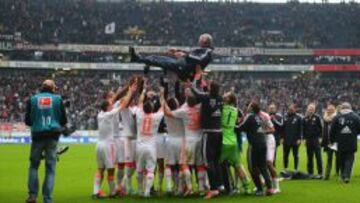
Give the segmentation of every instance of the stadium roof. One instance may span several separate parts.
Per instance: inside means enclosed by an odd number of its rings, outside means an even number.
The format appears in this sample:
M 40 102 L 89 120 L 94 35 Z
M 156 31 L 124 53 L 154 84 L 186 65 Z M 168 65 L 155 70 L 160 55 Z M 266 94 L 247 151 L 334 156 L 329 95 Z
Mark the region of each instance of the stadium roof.
M 310 3 L 330 3 L 334 4 L 339 3 L 360 3 L 360 0 L 137 0 L 135 1 L 142 2 L 159 2 L 163 1 L 172 2 L 246 2 L 251 3 L 249 2 L 260 3 L 284 3 L 291 2 Z M 125 0 L 96 0 L 99 2 L 122 2 Z
M 265 3 L 283 3 L 292 2 L 309 3 L 355 3 L 353 2 L 359 3 L 360 1 L 360 0 L 206 0 L 203 1 L 211 2 L 246 2 Z M 168 0 L 168 1 L 181 2 L 189 2 L 202 1 L 204 0 Z

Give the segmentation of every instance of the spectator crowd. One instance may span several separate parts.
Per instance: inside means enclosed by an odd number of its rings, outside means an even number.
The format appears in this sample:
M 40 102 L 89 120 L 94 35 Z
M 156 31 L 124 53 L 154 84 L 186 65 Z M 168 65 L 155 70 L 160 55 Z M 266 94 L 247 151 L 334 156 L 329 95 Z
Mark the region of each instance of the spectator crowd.
M 97 129 L 96 116 L 98 112 L 97 105 L 109 90 L 116 90 L 116 88 L 125 84 L 134 72 L 92 71 L 76 71 L 64 72 L 45 70 L 1 70 L 0 75 L 0 122 L 20 122 L 24 120 L 26 102 L 30 95 L 37 91 L 39 82 L 47 78 L 54 77 L 58 89 L 58 93 L 62 95 L 68 104 L 68 114 L 70 118 L 76 125 L 78 129 Z M 251 73 L 244 73 L 222 72 L 213 74 L 210 77 L 222 84 L 222 90 L 227 91 L 233 89 L 239 99 L 239 106 L 243 109 L 250 100 L 255 98 L 259 100 L 261 105 L 265 107 L 274 102 L 279 108 L 280 111 L 285 112 L 290 103 L 295 102 L 303 113 L 307 104 L 314 101 L 318 106 L 318 110 L 323 110 L 329 101 L 336 104 L 343 101 L 347 101 L 351 103 L 355 111 L 360 111 L 360 91 L 360 81 L 358 76 L 340 78 L 336 77 L 322 78 L 320 79 L 313 75 L 294 78 L 289 75 L 279 77 L 275 77 L 276 73 L 270 73 L 265 77 L 261 77 L 251 76 Z M 150 74 L 150 80 L 155 88 L 159 84 L 158 75 Z
M 106 44 L 120 42 L 126 42 L 153 45 L 195 45 L 199 33 L 208 32 L 216 39 L 216 46 L 234 46 L 239 47 L 252 46 L 301 47 L 358 47 L 360 43 L 360 8 L 357 3 L 323 4 L 312 4 L 306 3 L 302 4 L 294 2 L 283 4 L 237 3 L 223 2 L 150 2 L 125 1 L 115 2 L 101 2 L 94 0 L 1 0 L 0 5 L 0 34 L 9 34 L 20 33 L 23 39 L 33 44 L 50 43 L 73 43 Z M 106 26 L 108 35 L 104 31 Z

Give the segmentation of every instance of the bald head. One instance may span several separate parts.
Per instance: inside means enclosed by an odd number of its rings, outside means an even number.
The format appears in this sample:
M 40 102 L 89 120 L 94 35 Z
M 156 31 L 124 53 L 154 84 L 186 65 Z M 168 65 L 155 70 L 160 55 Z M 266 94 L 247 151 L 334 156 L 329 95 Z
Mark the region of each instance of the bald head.
M 45 80 L 42 84 L 42 90 L 54 91 L 52 92 L 54 92 L 56 87 L 55 82 L 52 80 L 49 79 Z
M 346 110 L 351 110 L 352 108 L 350 103 L 346 102 L 345 102 L 341 104 L 341 109 L 343 110 L 348 109 Z
M 211 35 L 207 33 L 202 34 L 200 35 L 198 43 L 200 47 L 211 47 L 213 42 L 213 39 Z

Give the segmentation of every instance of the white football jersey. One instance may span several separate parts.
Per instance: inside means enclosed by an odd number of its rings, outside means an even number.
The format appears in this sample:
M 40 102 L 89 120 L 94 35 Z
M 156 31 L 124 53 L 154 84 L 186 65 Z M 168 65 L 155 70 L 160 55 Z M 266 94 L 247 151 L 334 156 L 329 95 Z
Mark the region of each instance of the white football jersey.
M 160 123 L 164 115 L 162 111 L 160 111 L 156 113 L 145 114 L 142 109 L 138 108 L 135 111 L 136 118 L 137 134 L 137 140 L 144 143 L 149 142 L 156 142 L 156 137 Z
M 273 128 L 274 126 L 271 120 L 271 118 L 269 114 L 265 112 L 261 111 L 260 113 L 260 117 L 262 121 L 262 125 L 260 130 L 259 128 L 260 131 L 265 132 L 270 128 Z
M 116 108 L 114 108 L 114 109 L 108 112 L 101 111 L 97 116 L 98 128 L 99 137 L 99 141 L 103 141 L 113 139 L 114 137 L 114 119 L 118 116 L 118 112 Z
M 185 136 L 194 136 L 198 137 L 201 136 L 200 116 L 200 109 L 201 105 L 200 104 L 193 107 L 190 107 L 186 104 L 184 104 L 183 106 L 176 110 L 172 112 L 175 118 L 183 119 L 182 120 L 184 125 L 185 131 Z
M 122 120 L 123 130 L 121 136 L 126 137 L 130 137 L 134 138 L 136 135 L 136 124 L 135 122 L 134 111 L 137 109 L 128 107 L 129 108 L 124 108 L 124 109 L 120 111 L 120 113 Z
M 119 113 L 116 113 L 116 115 L 114 115 L 113 122 L 113 136 L 116 137 L 120 135 L 120 120 Z M 116 101 L 113 105 L 112 109 L 115 110 L 113 109 L 118 109 L 120 106 L 120 101 Z
M 185 129 L 183 121 L 179 118 L 177 118 L 165 117 L 165 121 L 167 128 L 168 136 L 179 137 L 184 136 L 185 134 Z

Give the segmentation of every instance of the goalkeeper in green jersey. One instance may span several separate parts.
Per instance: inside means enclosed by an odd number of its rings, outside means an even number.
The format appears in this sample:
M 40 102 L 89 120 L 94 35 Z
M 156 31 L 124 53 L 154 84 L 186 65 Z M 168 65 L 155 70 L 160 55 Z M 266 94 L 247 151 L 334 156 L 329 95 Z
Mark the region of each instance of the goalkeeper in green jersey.
M 238 110 L 236 106 L 237 102 L 236 96 L 231 92 L 227 92 L 223 97 L 224 105 L 222 111 L 222 129 L 223 133 L 222 150 L 220 161 L 222 162 L 223 166 L 223 171 L 228 171 L 228 177 L 230 177 L 230 170 L 226 170 L 226 164 L 230 165 L 230 166 L 234 167 L 235 179 L 234 183 L 235 187 L 232 192 L 238 192 L 238 184 L 239 180 L 241 181 L 245 194 L 250 194 L 249 187 L 249 182 L 241 161 L 240 151 L 238 147 L 237 136 L 235 130 L 235 128 L 238 123 L 239 118 Z

